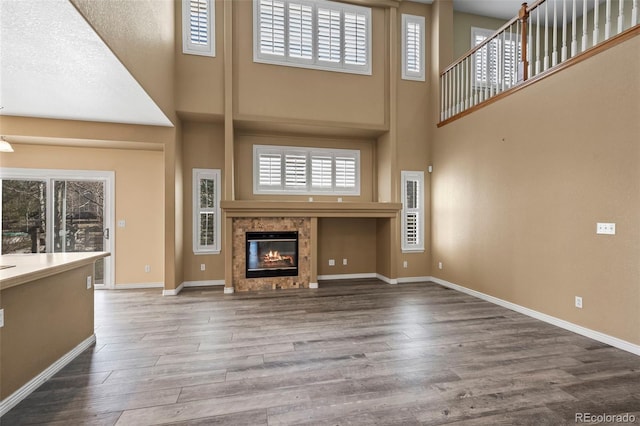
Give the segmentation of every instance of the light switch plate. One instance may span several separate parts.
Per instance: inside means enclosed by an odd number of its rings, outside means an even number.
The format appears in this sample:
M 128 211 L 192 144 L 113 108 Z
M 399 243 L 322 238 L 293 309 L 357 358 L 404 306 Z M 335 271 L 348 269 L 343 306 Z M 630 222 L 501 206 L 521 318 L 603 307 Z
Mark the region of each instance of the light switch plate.
M 86 281 L 86 287 L 87 289 L 91 289 L 92 283 L 92 276 L 87 276 Z
M 0 328 L 4 326 L 4 309 L 0 309 Z
M 335 259 L 329 259 L 328 263 L 330 267 L 331 266 L 335 266 Z

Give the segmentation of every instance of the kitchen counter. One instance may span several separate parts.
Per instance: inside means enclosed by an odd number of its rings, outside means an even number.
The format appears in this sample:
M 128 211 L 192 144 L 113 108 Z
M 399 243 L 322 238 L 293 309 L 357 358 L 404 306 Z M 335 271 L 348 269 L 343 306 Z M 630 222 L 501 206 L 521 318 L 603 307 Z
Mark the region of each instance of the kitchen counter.
M 70 270 L 82 265 L 92 263 L 101 258 L 109 256 L 109 252 L 83 252 L 79 253 L 14 254 L 0 256 L 0 266 L 5 267 L 0 270 L 0 290 L 3 290 L 62 272 Z

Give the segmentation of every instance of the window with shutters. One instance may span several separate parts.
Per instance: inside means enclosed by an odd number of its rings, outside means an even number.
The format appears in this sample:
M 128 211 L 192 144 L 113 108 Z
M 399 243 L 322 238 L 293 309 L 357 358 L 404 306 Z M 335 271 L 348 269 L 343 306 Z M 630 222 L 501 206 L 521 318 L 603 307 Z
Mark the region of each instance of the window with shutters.
M 370 58 L 371 54 L 371 8 L 321 0 L 254 0 L 254 61 L 258 62 L 336 71 L 366 74 L 371 74 Z
M 359 165 L 360 152 L 355 150 L 329 149 L 254 145 L 254 194 L 331 194 L 360 195 Z
M 492 40 L 473 54 L 473 65 L 474 81 L 477 86 L 496 86 L 504 82 L 506 86 L 510 86 L 514 84 L 518 81 L 517 71 L 519 62 L 521 57 L 521 42 L 516 34 L 506 32 L 501 36 Z M 471 32 L 472 39 L 471 41 L 472 47 L 477 46 L 487 39 L 494 35 L 495 31 L 486 29 L 472 27 Z
M 183 53 L 188 54 L 207 56 L 215 56 L 215 36 L 214 27 L 215 15 L 214 0 L 182 0 L 182 16 L 183 20 L 182 25 L 183 49 Z
M 220 179 L 221 173 L 219 169 L 193 169 L 193 250 L 195 254 L 216 254 L 220 252 L 220 234 L 221 224 L 220 201 Z
M 401 171 L 402 191 L 402 201 L 403 205 L 402 214 L 402 252 L 419 251 L 424 251 L 424 172 L 420 171 Z
M 402 14 L 402 78 L 408 80 L 425 81 L 425 18 L 420 16 Z

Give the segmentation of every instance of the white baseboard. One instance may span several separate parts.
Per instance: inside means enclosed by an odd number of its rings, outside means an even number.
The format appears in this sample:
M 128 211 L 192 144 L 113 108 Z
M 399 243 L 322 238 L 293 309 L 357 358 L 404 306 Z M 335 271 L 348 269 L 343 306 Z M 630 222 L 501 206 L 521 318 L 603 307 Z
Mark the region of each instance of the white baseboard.
M 116 284 L 114 288 L 112 289 L 118 290 L 123 289 L 121 290 L 136 289 L 160 288 L 162 288 L 165 286 L 162 282 L 150 282 L 148 283 L 144 283 Z
M 184 288 L 195 287 L 221 286 L 225 286 L 225 281 L 223 280 L 203 280 L 199 281 L 187 281 L 182 284 L 184 284 Z
M 9 396 L 0 402 L 0 418 L 11 409 L 27 397 L 40 386 L 57 373 L 84 351 L 91 346 L 96 343 L 96 336 L 93 334 L 56 361 L 39 374 Z
M 314 283 L 309 283 L 309 288 L 312 289 L 318 289 L 319 287 L 318 283 L 316 282 Z
M 398 284 L 398 279 L 392 279 L 380 274 L 375 274 L 375 278 L 377 278 L 380 280 L 385 282 L 385 283 L 393 285 Z
M 170 290 L 164 289 L 162 295 L 164 296 L 175 296 L 179 294 L 184 287 L 185 283 L 183 282 L 175 289 L 168 289 Z
M 359 279 L 376 278 L 376 273 L 356 273 L 354 274 L 344 274 L 322 275 L 317 276 L 318 280 L 338 280 L 355 279 Z
M 224 290 L 224 294 L 233 294 L 234 292 L 234 288 L 232 287 L 226 287 L 225 285 Z
M 584 336 L 637 355 L 640 355 L 640 346 L 632 343 L 600 332 L 548 315 L 480 292 L 434 277 L 430 279 L 438 284 L 470 295 L 531 317 Z

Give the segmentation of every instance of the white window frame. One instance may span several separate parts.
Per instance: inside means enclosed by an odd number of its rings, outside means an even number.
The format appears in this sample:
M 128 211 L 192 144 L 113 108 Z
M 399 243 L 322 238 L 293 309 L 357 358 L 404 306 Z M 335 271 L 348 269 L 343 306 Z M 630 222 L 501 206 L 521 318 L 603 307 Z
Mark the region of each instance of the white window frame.
M 402 14 L 402 75 L 402 79 L 406 80 L 425 81 L 425 56 L 425 18 L 421 16 L 405 14 Z M 409 24 L 417 24 L 419 28 L 419 48 L 418 55 L 420 66 L 419 71 L 409 70 L 408 55 L 409 44 L 408 41 L 408 28 Z
M 355 150 L 299 147 L 264 145 L 254 145 L 253 150 L 253 194 L 258 195 L 272 194 L 289 195 L 337 195 L 360 196 L 360 150 Z M 306 184 L 302 186 L 288 187 L 286 183 L 286 155 L 304 155 L 306 159 Z M 265 185 L 260 185 L 260 158 L 264 155 L 279 155 L 280 166 L 279 184 Z M 331 157 L 331 187 L 319 188 L 313 186 L 312 165 L 313 159 L 320 157 Z M 345 189 L 337 186 L 336 181 L 336 159 L 342 157 L 353 159 L 355 163 L 354 187 Z
M 515 76 L 513 83 L 510 78 L 505 79 L 505 70 L 499 65 L 503 60 L 503 49 L 501 45 L 503 39 L 499 38 L 496 42 L 495 52 L 497 57 L 495 59 L 497 69 L 495 71 L 496 77 L 495 81 L 490 81 L 489 69 L 487 69 L 487 81 L 482 80 L 477 74 L 477 68 L 476 63 L 478 56 L 482 54 L 480 49 L 472 55 L 472 69 L 473 77 L 472 81 L 475 87 L 497 87 L 501 85 L 503 79 L 506 87 L 510 87 L 516 84 L 519 80 L 518 71 L 519 61 L 516 61 Z M 476 37 L 480 36 L 487 39 L 493 36 L 496 31 L 490 29 L 475 27 L 471 27 L 471 49 L 475 48 L 478 44 L 476 44 Z M 516 48 L 515 55 L 519 56 L 521 53 L 521 43 L 520 36 L 514 33 L 506 32 L 504 41 L 516 43 Z M 487 63 L 485 66 L 488 68 L 490 60 L 489 56 L 490 50 L 487 53 Z M 489 49 L 491 42 L 486 46 Z
M 192 235 L 193 243 L 193 251 L 195 255 L 208 254 L 219 254 L 221 241 L 221 220 L 220 201 L 221 179 L 221 173 L 220 169 L 205 169 L 193 168 L 193 194 L 192 198 L 193 214 L 193 231 Z M 204 212 L 209 213 L 214 213 L 214 229 L 215 237 L 212 245 L 200 245 L 200 214 Z M 214 182 L 215 197 L 214 202 L 215 204 L 213 208 L 200 208 L 200 181 L 203 179 L 212 179 Z
M 186 54 L 215 57 L 215 0 L 182 0 L 182 27 L 183 53 Z M 195 1 L 196 2 L 207 4 L 207 42 L 203 44 L 201 43 L 195 43 L 191 41 L 191 27 L 190 20 L 191 16 L 190 11 L 191 3 Z
M 424 201 L 425 194 L 424 179 L 424 171 L 401 171 L 401 182 L 402 186 L 401 190 L 403 207 L 402 212 L 402 232 L 401 236 L 402 240 L 401 247 L 403 253 L 412 252 L 424 252 L 424 222 L 425 218 Z M 417 206 L 414 208 L 409 208 L 407 198 L 406 185 L 408 181 L 418 181 L 418 193 Z M 417 224 L 418 230 L 416 243 L 411 243 L 408 241 L 407 226 L 407 218 L 409 214 L 417 214 Z
M 295 67 L 368 75 L 372 74 L 371 62 L 372 52 L 372 31 L 371 8 L 324 0 L 280 0 L 285 4 L 284 47 L 284 55 L 279 55 L 260 52 L 260 0 L 253 0 L 254 9 L 253 14 L 253 40 L 254 62 Z M 312 7 L 312 57 L 308 59 L 289 56 L 289 32 L 288 21 L 290 4 L 302 5 Z M 334 63 L 318 59 L 318 8 L 335 10 L 340 12 L 340 32 L 341 50 L 340 61 Z M 356 13 L 365 15 L 366 29 L 366 57 L 364 65 L 351 64 L 345 63 L 345 30 L 344 19 L 345 13 Z

